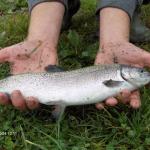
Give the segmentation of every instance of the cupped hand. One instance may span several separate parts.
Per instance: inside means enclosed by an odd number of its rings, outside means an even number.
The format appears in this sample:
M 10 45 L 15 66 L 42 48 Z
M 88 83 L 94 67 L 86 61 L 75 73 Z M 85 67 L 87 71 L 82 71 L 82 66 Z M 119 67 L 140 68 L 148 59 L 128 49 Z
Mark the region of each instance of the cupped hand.
M 102 47 L 98 52 L 95 60 L 95 64 L 114 64 L 112 63 L 125 64 L 130 65 L 138 67 L 150 67 L 150 53 L 130 43 L 126 42 L 124 43 L 114 44 L 110 43 Z M 99 110 L 100 109 L 104 108 L 105 105 L 111 106 L 115 106 L 118 102 L 118 100 L 125 104 L 129 104 L 132 108 L 136 109 L 140 107 L 141 103 L 140 96 L 140 94 L 138 90 L 131 92 L 127 91 L 129 90 L 123 90 L 116 98 L 112 97 L 108 98 L 104 103 L 100 103 L 96 104 L 96 106 Z
M 57 62 L 57 56 L 56 49 L 51 47 L 49 43 L 44 42 L 40 41 L 25 41 L 18 44 L 5 48 L 0 50 L 0 63 L 7 62 L 9 62 L 11 66 L 11 74 L 18 74 L 32 72 L 44 72 L 45 70 L 44 68 L 49 65 L 55 65 Z M 30 109 L 34 109 L 38 107 L 39 106 L 38 99 L 34 97 L 24 97 L 20 91 L 18 90 L 20 89 L 16 89 L 16 90 L 12 92 L 10 96 L 7 95 L 3 93 L 0 93 L 0 104 L 5 105 L 11 104 L 15 106 L 17 108 L 21 110 Z

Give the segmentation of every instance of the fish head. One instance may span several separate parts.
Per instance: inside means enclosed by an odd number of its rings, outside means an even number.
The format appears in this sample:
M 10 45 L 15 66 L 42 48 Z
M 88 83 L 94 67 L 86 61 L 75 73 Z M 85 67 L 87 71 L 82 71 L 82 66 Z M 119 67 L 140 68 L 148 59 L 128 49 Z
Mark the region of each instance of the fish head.
M 149 73 L 146 69 L 142 68 L 129 66 L 123 65 L 121 67 L 121 75 L 123 79 L 130 83 L 139 87 L 147 84 L 150 83 L 150 71 Z

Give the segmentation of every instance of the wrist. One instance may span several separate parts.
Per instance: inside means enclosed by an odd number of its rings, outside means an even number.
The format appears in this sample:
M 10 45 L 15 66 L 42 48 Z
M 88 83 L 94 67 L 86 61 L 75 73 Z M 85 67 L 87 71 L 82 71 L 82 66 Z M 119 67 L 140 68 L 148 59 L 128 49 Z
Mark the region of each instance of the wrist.
M 99 50 L 103 49 L 104 50 L 110 50 L 111 48 L 120 47 L 120 46 L 130 44 L 130 42 L 125 40 L 121 40 L 123 41 L 114 41 L 104 42 L 100 44 Z
M 42 51 L 49 51 L 54 54 L 57 54 L 57 48 L 54 44 L 50 44 L 52 43 L 48 41 L 50 40 L 44 40 L 44 41 L 40 39 L 41 40 L 37 39 L 30 39 L 26 38 L 24 42 L 25 43 L 29 46 L 29 45 L 35 48 L 35 47 L 38 48 L 42 49 Z
M 122 43 L 129 42 L 129 38 L 130 24 L 130 19 L 128 15 L 123 11 L 119 9 L 115 8 L 105 8 L 101 10 L 100 15 L 100 42 L 101 46 L 104 45 L 112 45 L 108 43 L 112 43 L 114 45 L 120 43 Z
M 47 47 L 53 51 L 56 51 L 57 53 L 57 41 L 53 41 L 52 37 L 51 39 L 51 34 L 47 36 L 43 34 L 39 35 L 40 36 L 35 36 L 35 35 L 29 32 L 25 40 L 25 41 L 29 43 L 33 43 L 35 45 L 39 45 L 43 47 Z
M 50 41 L 51 38 L 47 36 L 46 37 L 43 33 L 41 36 L 36 36 L 33 34 L 28 33 L 27 38 L 26 36 L 26 41 L 31 42 L 35 42 L 35 43 L 39 41 L 42 41 L 40 42 L 50 44 L 51 42 L 50 43 L 51 39 Z
M 44 2 L 46 3 L 37 4 L 39 5 L 35 6 L 31 13 L 30 23 L 28 33 L 27 40 L 32 41 L 37 41 L 39 40 L 43 42 L 44 43 L 48 43 L 54 47 L 56 47 L 57 46 L 60 32 L 63 18 L 65 10 L 64 6 L 60 3 L 54 2 Z
M 110 40 L 108 41 L 102 41 L 100 44 L 100 48 L 102 48 L 110 46 L 111 48 L 111 46 L 122 45 L 130 42 L 127 40 Z

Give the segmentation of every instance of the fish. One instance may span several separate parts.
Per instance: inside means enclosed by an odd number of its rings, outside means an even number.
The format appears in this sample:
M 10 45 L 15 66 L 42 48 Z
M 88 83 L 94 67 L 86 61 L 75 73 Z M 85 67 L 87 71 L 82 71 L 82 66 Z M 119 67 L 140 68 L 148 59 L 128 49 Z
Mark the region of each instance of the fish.
M 97 65 L 78 69 L 70 71 L 63 71 L 60 69 L 56 70 L 54 66 L 51 73 L 51 65 L 47 69 L 48 72 L 36 73 L 27 73 L 15 75 L 10 76 L 0 80 L 0 91 L 5 93 L 10 94 L 15 90 L 20 90 L 25 97 L 32 96 L 36 97 L 39 101 L 39 103 L 47 105 L 55 105 L 60 106 L 59 112 L 56 116 L 61 116 L 67 106 L 84 105 L 89 104 L 93 104 L 104 101 L 107 98 L 115 96 L 122 91 L 126 89 L 132 91 L 137 89 L 149 83 L 150 83 L 150 72 L 149 72 L 142 68 L 119 64 L 113 64 L 109 65 Z

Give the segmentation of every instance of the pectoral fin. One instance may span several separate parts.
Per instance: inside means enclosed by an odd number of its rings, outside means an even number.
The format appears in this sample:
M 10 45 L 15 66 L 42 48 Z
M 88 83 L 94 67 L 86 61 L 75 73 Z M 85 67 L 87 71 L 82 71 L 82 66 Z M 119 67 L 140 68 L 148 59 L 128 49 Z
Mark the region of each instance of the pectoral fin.
M 108 87 L 116 87 L 120 85 L 121 83 L 122 85 L 122 81 L 117 81 L 110 79 L 111 80 L 107 80 L 103 82 L 104 85 Z

